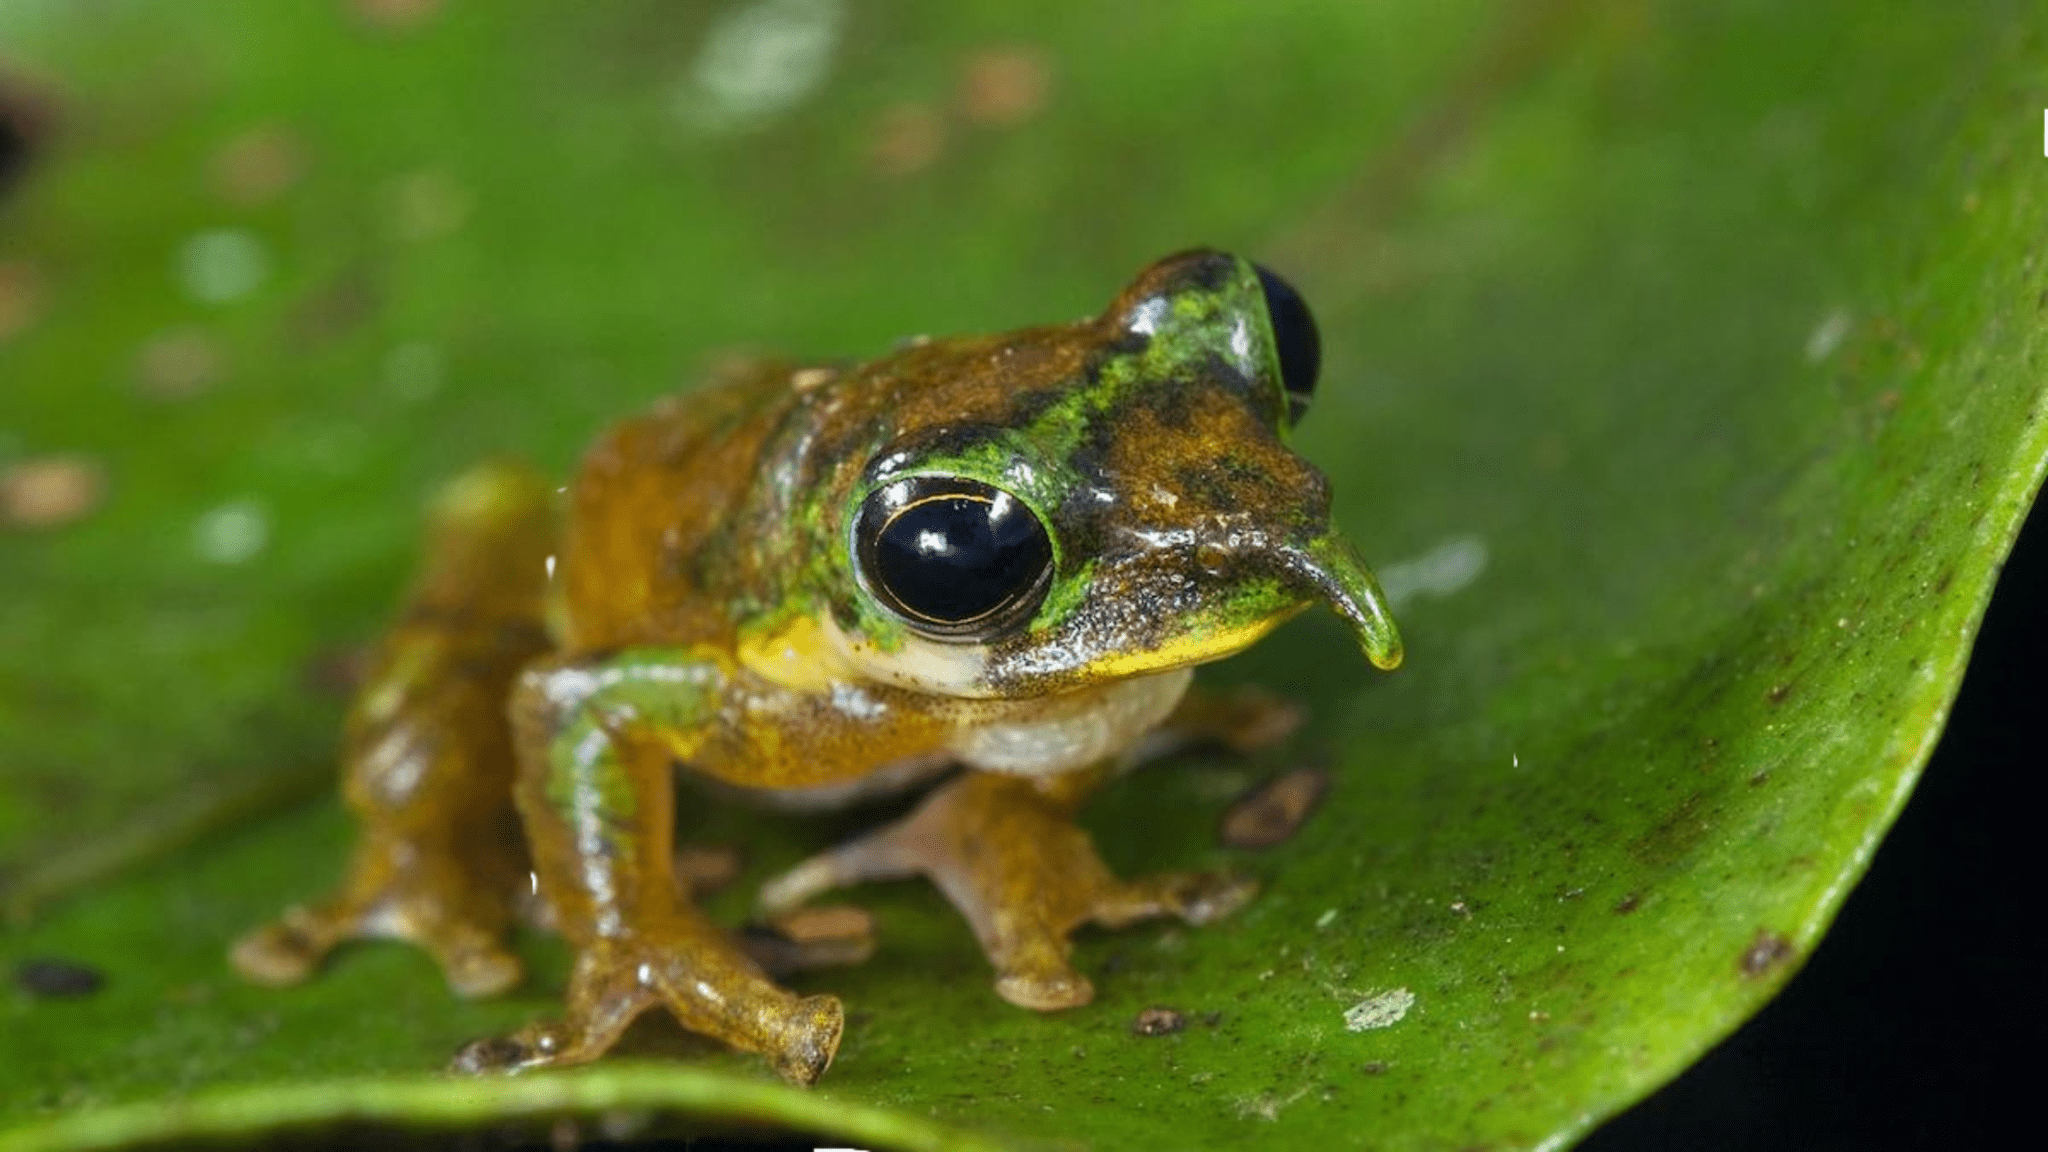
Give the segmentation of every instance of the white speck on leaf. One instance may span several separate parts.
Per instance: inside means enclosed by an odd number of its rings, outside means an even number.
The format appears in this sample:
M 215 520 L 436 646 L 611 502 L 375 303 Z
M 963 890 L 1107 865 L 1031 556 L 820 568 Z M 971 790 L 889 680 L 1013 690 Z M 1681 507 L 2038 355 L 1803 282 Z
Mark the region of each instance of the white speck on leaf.
M 1269 1122 L 1276 1122 L 1281 1111 L 1304 1096 L 1310 1090 L 1306 1085 L 1283 1097 L 1267 1092 L 1240 1098 L 1234 1104 L 1234 1109 L 1239 1118 L 1255 1118 Z
M 262 243 L 249 232 L 236 229 L 215 229 L 198 233 L 189 238 L 180 249 L 177 260 L 177 277 L 182 288 L 191 298 L 207 303 L 226 303 L 245 297 L 259 287 L 269 274 L 270 258 Z
M 1399 1022 L 1415 1004 L 1416 996 L 1408 989 L 1403 987 L 1376 994 L 1361 1001 L 1344 1012 L 1344 1022 L 1347 1029 L 1355 1032 L 1385 1028 Z
M 421 341 L 411 341 L 394 346 L 383 359 L 383 375 L 387 388 L 402 401 L 415 402 L 425 399 L 439 390 L 443 379 L 443 356 L 437 345 Z
M 1444 598 L 1463 590 L 1482 574 L 1488 563 L 1489 551 L 1483 540 L 1470 534 L 1445 538 L 1421 554 L 1386 566 L 1379 571 L 1380 584 L 1391 606 L 1397 611 L 1418 598 Z
M 1851 316 L 1847 308 L 1837 307 L 1827 313 L 1808 336 L 1804 349 L 1806 359 L 1814 364 L 1824 361 L 1838 349 L 1851 328 Z
M 205 513 L 196 521 L 193 531 L 194 546 L 203 559 L 220 564 L 237 564 L 245 562 L 260 553 L 268 543 L 269 519 L 263 508 L 253 500 L 243 499 L 221 505 Z
M 734 133 L 762 127 L 777 115 L 793 108 L 824 85 L 845 21 L 844 0 L 760 0 L 727 13 L 712 26 L 673 104 L 681 118 L 699 130 L 715 133 Z

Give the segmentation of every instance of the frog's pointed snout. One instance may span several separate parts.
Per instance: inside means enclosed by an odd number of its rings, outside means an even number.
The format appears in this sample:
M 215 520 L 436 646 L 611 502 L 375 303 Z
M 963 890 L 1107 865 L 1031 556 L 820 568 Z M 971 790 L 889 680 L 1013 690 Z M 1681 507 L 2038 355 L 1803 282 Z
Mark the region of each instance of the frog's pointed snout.
M 1375 576 L 1346 541 L 1330 532 L 1284 550 L 1283 566 L 1291 578 L 1326 601 L 1351 626 L 1364 654 L 1378 669 L 1391 670 L 1402 664 L 1403 645 L 1385 596 Z

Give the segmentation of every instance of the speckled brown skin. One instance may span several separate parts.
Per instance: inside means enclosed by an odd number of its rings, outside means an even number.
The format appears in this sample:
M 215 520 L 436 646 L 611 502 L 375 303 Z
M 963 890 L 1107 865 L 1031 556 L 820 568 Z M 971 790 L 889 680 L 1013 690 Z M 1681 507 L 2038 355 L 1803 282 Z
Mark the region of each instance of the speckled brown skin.
M 1175 732 L 1251 746 L 1291 728 L 1292 714 L 1268 701 L 1182 703 L 1187 666 L 1237 651 L 1310 602 L 1326 601 L 1352 622 L 1373 662 L 1391 668 L 1400 648 L 1370 575 L 1330 529 L 1328 483 L 1282 443 L 1289 407 L 1258 275 L 1240 259 L 1198 250 L 1153 264 L 1097 318 L 996 336 L 929 341 L 864 365 L 830 369 L 762 363 L 620 425 L 594 445 L 574 482 L 543 612 L 545 533 L 446 526 L 432 549 L 461 579 L 430 578 L 386 648 L 399 654 L 436 635 L 452 655 L 413 665 L 394 655 L 357 710 L 403 686 L 392 722 L 412 736 L 409 756 L 372 741 L 350 744 L 350 795 L 365 823 L 362 853 L 340 899 L 250 937 L 235 952 L 243 971 L 272 982 L 301 977 L 336 939 L 380 932 L 413 938 L 442 958 L 459 992 L 489 992 L 517 977 L 501 941 L 518 889 L 519 838 L 503 830 L 510 795 L 547 917 L 577 952 L 563 1018 L 467 1048 L 456 1063 L 467 1070 L 565 1065 L 601 1055 L 639 1011 L 661 1005 L 687 1027 L 765 1056 L 785 1079 L 810 1084 L 833 1059 L 843 1021 L 837 1000 L 782 990 L 693 905 L 673 866 L 676 764 L 753 793 L 817 799 L 914 782 L 948 759 L 972 769 L 937 788 L 911 816 L 769 883 L 763 902 L 780 912 L 831 886 L 908 873 L 928 874 L 974 926 L 1008 1000 L 1042 1010 L 1086 1002 L 1093 990 L 1066 960 L 1071 929 L 1170 914 L 1201 923 L 1241 905 L 1251 887 L 1228 878 L 1179 874 L 1126 882 L 1111 876 L 1072 814 L 1109 771 Z M 1027 507 L 1052 541 L 1043 597 L 1028 615 L 985 635 L 936 637 L 874 595 L 855 565 L 853 539 L 863 501 L 893 482 L 938 477 L 982 483 Z M 455 565 L 469 538 L 492 542 L 481 565 Z M 553 624 L 547 653 L 530 641 L 540 618 Z M 501 701 L 508 699 L 516 772 L 507 753 Z
M 503 704 L 520 669 L 552 646 L 542 624 L 546 561 L 556 538 L 550 491 L 536 476 L 512 466 L 477 469 L 443 493 L 431 518 L 427 565 L 398 621 L 381 643 L 346 719 L 344 797 L 364 829 L 341 890 L 319 903 L 289 909 L 280 920 L 243 937 L 232 952 L 236 968 L 255 981 L 280 985 L 305 979 L 332 948 L 349 939 L 378 936 L 410 940 L 432 953 L 457 993 L 472 997 L 505 991 L 520 979 L 520 964 L 504 945 L 518 898 L 526 892 L 528 865 L 511 797 L 515 761 Z

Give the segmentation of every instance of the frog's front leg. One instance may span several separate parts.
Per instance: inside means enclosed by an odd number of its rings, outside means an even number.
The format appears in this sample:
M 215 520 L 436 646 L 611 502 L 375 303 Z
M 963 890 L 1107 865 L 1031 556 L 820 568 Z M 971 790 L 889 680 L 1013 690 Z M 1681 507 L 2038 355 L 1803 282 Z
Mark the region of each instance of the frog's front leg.
M 830 888 L 871 880 L 927 874 L 969 922 L 997 974 L 996 992 L 1014 1004 L 1043 1011 L 1086 1005 L 1093 997 L 1092 983 L 1069 964 L 1071 931 L 1090 922 L 1111 928 L 1168 914 L 1198 925 L 1220 918 L 1244 904 L 1257 890 L 1253 881 L 1210 873 L 1168 873 L 1126 881 L 1113 876 L 1073 816 L 1081 801 L 1110 774 L 1105 766 L 1046 778 L 970 771 L 935 790 L 908 817 L 804 862 L 763 888 L 761 902 L 769 912 L 785 911 Z
M 564 1018 L 470 1046 L 456 1060 L 462 1069 L 520 1068 L 585 1062 L 603 1054 L 640 1012 L 660 1004 L 686 1028 L 767 1057 L 782 1077 L 801 1084 L 813 1083 L 831 1062 L 844 1024 L 840 1003 L 830 996 L 798 997 L 770 981 L 723 930 L 691 905 L 673 867 L 674 768 L 716 716 L 723 675 L 716 663 L 680 649 L 637 648 L 589 662 L 547 661 L 523 673 L 512 704 L 520 764 L 515 796 L 531 850 L 541 892 L 576 954 Z

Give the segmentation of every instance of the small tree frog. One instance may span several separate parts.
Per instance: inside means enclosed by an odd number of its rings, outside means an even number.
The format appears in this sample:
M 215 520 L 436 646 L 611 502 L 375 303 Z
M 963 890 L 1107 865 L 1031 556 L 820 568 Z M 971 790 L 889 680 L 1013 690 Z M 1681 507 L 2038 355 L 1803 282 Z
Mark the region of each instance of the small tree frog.
M 1099 316 L 1004 334 L 920 341 L 864 365 L 759 363 L 616 426 L 587 453 L 560 509 L 549 486 L 517 467 L 483 466 L 451 483 L 433 509 L 425 568 L 348 713 L 343 775 L 361 835 L 340 891 L 245 936 L 231 956 L 246 977 L 277 985 L 304 979 L 338 942 L 372 936 L 405 938 L 432 953 L 459 995 L 492 995 L 521 979 L 506 937 L 523 911 L 560 931 L 575 952 L 563 1017 L 465 1048 L 456 1064 L 471 1071 L 573 1064 L 600 1056 L 643 1009 L 664 1007 L 686 1028 L 763 1056 L 788 1081 L 811 1084 L 833 1060 L 844 1022 L 838 999 L 783 989 L 693 903 L 674 866 L 677 764 L 751 795 L 817 806 L 915 786 L 927 791 L 907 816 L 804 862 L 764 886 L 764 909 L 791 910 L 826 889 L 881 878 L 926 875 L 971 924 L 1006 1000 L 1041 1011 L 1087 1003 L 1093 987 L 1068 961 L 1071 930 L 1168 915 L 1199 923 L 1227 914 L 1251 895 L 1249 883 L 1213 873 L 1115 877 L 1073 817 L 1090 790 L 1164 733 L 1255 739 L 1258 719 L 1185 699 L 1193 666 L 1238 652 L 1311 603 L 1327 604 L 1348 622 L 1373 665 L 1398 665 L 1401 645 L 1375 578 L 1331 526 L 1329 483 L 1285 443 L 1312 396 L 1321 352 L 1310 312 L 1284 280 L 1234 255 L 1194 249 L 1146 267 Z

